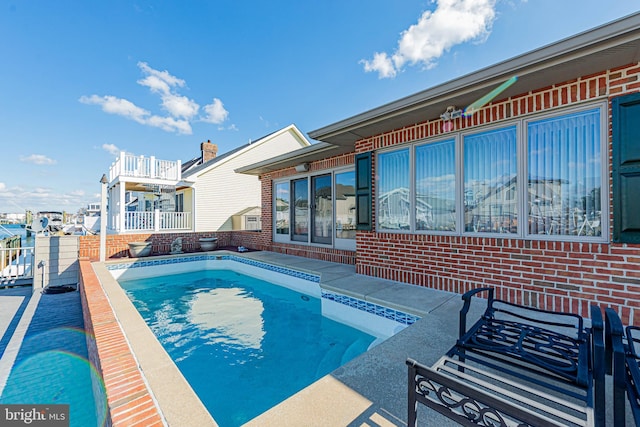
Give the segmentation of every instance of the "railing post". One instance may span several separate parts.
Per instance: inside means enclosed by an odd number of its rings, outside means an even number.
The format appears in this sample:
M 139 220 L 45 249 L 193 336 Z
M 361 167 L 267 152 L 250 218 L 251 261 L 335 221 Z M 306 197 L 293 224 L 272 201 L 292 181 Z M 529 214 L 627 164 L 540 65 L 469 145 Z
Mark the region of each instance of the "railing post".
M 177 180 L 181 180 L 181 160 L 177 160 L 177 166 L 176 173 L 177 177 L 176 178 Z
M 151 156 L 150 159 L 150 176 L 151 178 L 155 178 L 159 177 L 155 174 L 157 173 L 156 166 L 156 160 L 155 156 Z
M 155 209 L 154 212 L 154 229 L 155 231 L 159 231 L 160 229 L 160 211 L 159 209 Z

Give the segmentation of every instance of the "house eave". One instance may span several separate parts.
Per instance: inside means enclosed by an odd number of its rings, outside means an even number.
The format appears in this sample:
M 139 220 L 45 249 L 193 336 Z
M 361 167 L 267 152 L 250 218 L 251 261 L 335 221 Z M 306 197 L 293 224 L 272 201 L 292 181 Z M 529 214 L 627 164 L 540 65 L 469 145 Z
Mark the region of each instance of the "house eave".
M 295 166 L 303 163 L 307 163 L 350 152 L 353 150 L 352 147 L 343 147 L 320 142 L 282 155 L 236 169 L 235 172 L 251 175 L 259 175 Z
M 463 109 L 509 78 L 518 76 L 517 82 L 500 94 L 497 99 L 504 99 L 577 78 L 635 63 L 640 62 L 640 13 L 636 13 L 565 39 L 433 87 L 423 91 L 308 133 L 311 138 L 333 144 L 354 146 L 355 142 L 392 130 L 438 118 L 450 104 Z

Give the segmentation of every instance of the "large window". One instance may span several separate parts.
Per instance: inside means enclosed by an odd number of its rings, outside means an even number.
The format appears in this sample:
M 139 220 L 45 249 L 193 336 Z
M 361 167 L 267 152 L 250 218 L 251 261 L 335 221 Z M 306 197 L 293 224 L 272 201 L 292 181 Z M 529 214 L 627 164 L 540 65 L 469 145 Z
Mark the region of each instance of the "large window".
M 416 189 L 415 206 L 416 230 L 449 231 L 456 231 L 455 178 L 455 139 L 432 143 L 417 146 L 415 150 L 415 185 Z
M 602 241 L 606 238 L 607 200 L 601 189 L 606 187 L 607 170 L 604 155 L 606 144 L 606 107 L 602 105 L 595 108 L 579 109 L 545 117 L 515 120 L 504 126 L 452 134 L 450 139 L 427 141 L 378 152 L 376 159 L 376 230 L 383 231 L 468 235 L 519 236 L 539 239 L 586 240 Z
M 409 185 L 410 181 L 408 173 L 409 169 L 409 149 L 403 149 L 378 154 L 377 168 L 379 180 L 378 205 L 378 228 L 382 230 L 397 230 L 401 229 L 408 230 L 410 227 L 410 214 L 411 208 L 410 187 Z
M 517 179 L 516 126 L 463 136 L 464 154 L 463 162 L 464 168 L 465 231 L 496 233 L 517 233 L 517 210 L 518 203 L 517 192 L 518 184 Z
M 539 234 L 573 236 L 600 236 L 602 232 L 601 221 L 601 197 L 602 175 L 600 109 L 595 109 L 574 114 L 531 122 L 528 126 L 528 205 L 530 213 L 528 227 L 528 234 Z
M 274 225 L 274 241 L 304 243 L 322 245 L 328 245 L 341 249 L 355 250 L 356 224 L 356 203 L 355 174 L 354 170 L 338 170 L 278 182 L 274 183 L 273 219 Z

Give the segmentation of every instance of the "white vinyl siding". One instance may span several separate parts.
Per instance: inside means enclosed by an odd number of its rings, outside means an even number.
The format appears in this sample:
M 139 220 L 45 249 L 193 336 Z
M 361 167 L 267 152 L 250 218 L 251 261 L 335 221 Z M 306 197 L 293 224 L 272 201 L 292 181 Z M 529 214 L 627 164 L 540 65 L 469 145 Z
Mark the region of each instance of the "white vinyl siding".
M 238 168 L 252 164 L 301 148 L 305 146 L 294 134 L 292 130 L 275 134 L 255 142 L 244 149 L 226 158 L 214 163 L 211 167 L 197 172 L 197 176 L 189 178 L 197 180 L 194 185 L 196 213 L 195 218 L 195 231 L 225 231 L 232 230 L 232 216 L 250 207 L 261 207 L 261 184 L 258 177 L 234 172 Z

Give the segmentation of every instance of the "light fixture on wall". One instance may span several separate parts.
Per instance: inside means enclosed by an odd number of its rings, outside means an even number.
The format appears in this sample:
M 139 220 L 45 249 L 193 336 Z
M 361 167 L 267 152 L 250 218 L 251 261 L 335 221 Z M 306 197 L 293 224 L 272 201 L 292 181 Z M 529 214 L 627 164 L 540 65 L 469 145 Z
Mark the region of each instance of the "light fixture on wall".
M 305 172 L 309 170 L 309 163 L 301 163 L 303 164 L 296 165 L 295 168 L 296 172 Z
M 461 109 L 456 109 L 456 107 L 454 106 L 448 106 L 444 113 L 440 115 L 440 118 L 445 121 L 452 120 L 458 118 L 462 116 L 463 112 Z

